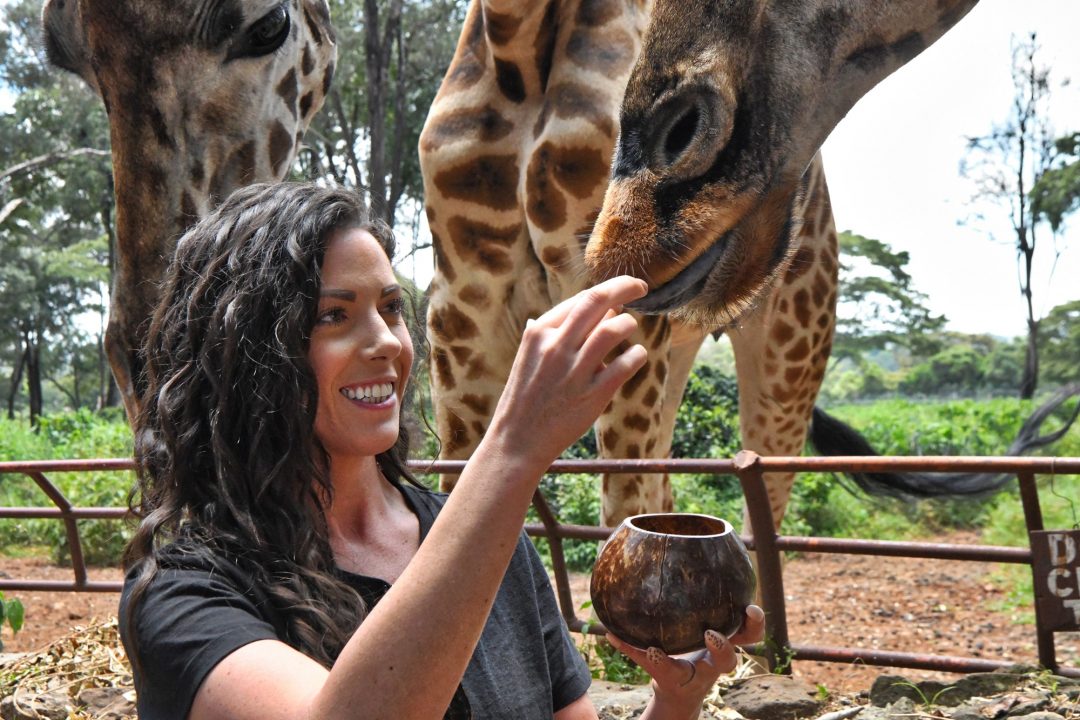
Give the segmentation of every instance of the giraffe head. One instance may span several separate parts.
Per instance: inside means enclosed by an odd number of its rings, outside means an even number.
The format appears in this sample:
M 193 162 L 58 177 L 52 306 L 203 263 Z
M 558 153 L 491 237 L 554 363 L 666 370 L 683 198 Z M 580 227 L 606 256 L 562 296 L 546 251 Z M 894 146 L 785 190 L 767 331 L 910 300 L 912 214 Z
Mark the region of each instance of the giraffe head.
M 804 171 L 832 129 L 867 91 L 927 47 L 968 12 L 978 0 L 724 0 L 658 0 L 637 63 L 631 74 L 621 110 L 621 132 L 603 207 L 586 250 L 586 261 L 596 280 L 626 272 L 648 280 L 651 293 L 632 307 L 647 312 L 674 312 L 686 318 L 728 323 L 748 308 L 792 260 L 796 234 L 791 211 L 800 194 Z
M 117 211 L 117 259 L 107 341 L 111 363 L 129 412 L 133 409 L 135 363 L 143 326 L 156 302 L 157 286 L 180 234 L 236 188 L 254 182 L 278 180 L 289 170 L 302 136 L 328 91 L 337 54 L 326 0 L 47 0 L 43 12 L 45 43 L 51 62 L 81 76 L 102 98 L 109 117 Z

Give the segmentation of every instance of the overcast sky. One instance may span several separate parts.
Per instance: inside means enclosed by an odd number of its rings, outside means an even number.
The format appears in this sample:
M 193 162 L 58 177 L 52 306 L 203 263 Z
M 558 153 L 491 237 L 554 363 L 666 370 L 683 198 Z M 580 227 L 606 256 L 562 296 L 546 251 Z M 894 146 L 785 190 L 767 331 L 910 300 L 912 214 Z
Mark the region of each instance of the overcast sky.
M 1026 311 L 1019 294 L 1015 256 L 1006 215 L 998 215 L 998 223 L 960 223 L 971 217 L 972 184 L 960 177 L 958 168 L 965 151 L 965 136 L 983 135 L 1007 119 L 1013 94 L 1010 75 L 1012 38 L 1036 31 L 1042 62 L 1051 68 L 1053 124 L 1058 135 L 1080 130 L 1080 0 L 982 0 L 974 10 L 933 46 L 870 92 L 835 129 L 822 150 L 838 228 L 876 238 L 912 255 L 909 267 L 917 288 L 927 294 L 930 307 L 948 317 L 950 330 L 1008 335 L 1025 334 Z M 1071 244 L 1059 258 L 1052 282 L 1048 280 L 1052 240 L 1048 231 L 1041 235 L 1035 287 L 1036 314 L 1041 315 L 1055 305 L 1080 298 L 1080 220 L 1074 219 L 1058 241 Z M 1058 84 L 1069 76 L 1076 82 L 1062 89 Z M 993 232 L 997 244 L 986 238 Z
M 948 316 L 950 330 L 1012 335 L 1025 333 L 1025 310 L 1019 294 L 1015 256 L 1006 215 L 998 215 L 996 223 L 970 221 L 973 185 L 959 176 L 959 164 L 965 152 L 965 136 L 985 134 L 1007 118 L 1013 93 L 1010 74 L 1012 39 L 1036 31 L 1041 48 L 1041 61 L 1052 68 L 1052 115 L 1058 135 L 1080 129 L 1080 0 L 984 0 L 943 38 L 864 97 L 835 130 L 822 149 L 838 228 L 878 239 L 911 254 L 909 270 L 934 311 Z M 1065 248 L 1050 279 L 1051 236 L 1044 231 L 1036 268 L 1036 313 L 1041 316 L 1056 304 L 1080 298 L 1080 220 L 1075 218 L 1058 240 Z M 431 257 L 418 256 L 404 271 L 416 270 L 417 280 L 426 285 Z M 11 101 L 0 88 L 0 111 Z M 1070 76 L 1077 81 L 1063 89 L 1059 84 Z

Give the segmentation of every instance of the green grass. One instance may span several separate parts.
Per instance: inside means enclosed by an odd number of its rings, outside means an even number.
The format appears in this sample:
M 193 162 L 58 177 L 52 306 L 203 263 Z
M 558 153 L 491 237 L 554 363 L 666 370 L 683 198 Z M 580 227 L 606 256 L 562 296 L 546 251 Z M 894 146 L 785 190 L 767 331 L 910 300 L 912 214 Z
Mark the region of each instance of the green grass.
M 32 431 L 25 419 L 0 419 L 0 461 L 131 457 L 131 433 L 121 414 L 100 415 L 83 410 L 43 418 L 39 432 Z M 18 520 L 0 519 L 0 554 L 17 557 L 45 552 L 56 562 L 63 564 L 71 561 L 63 522 L 51 519 Z M 128 491 L 135 480 L 131 472 L 94 471 L 74 473 L 50 473 L 47 477 L 74 506 L 126 507 Z M 130 528 L 122 521 L 98 520 L 78 521 L 85 561 L 92 565 L 116 565 L 130 534 Z M 0 475 L 0 505 L 20 507 L 55 507 L 30 477 L 16 474 Z

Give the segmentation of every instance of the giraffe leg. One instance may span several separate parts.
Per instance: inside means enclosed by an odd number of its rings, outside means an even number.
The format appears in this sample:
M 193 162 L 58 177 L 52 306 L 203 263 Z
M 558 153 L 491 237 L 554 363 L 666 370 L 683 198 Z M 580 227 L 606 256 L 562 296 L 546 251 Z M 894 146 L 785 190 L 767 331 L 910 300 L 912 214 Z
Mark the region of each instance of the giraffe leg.
M 628 342 L 641 344 L 650 352 L 646 364 L 620 389 L 596 424 L 599 455 L 603 458 L 629 458 L 658 457 L 667 452 L 660 434 L 670 330 L 666 320 L 652 316 L 641 317 L 638 332 Z M 601 504 L 601 525 L 613 527 L 629 516 L 643 513 L 669 511 L 673 505 L 670 484 L 666 474 L 608 473 L 602 479 Z
M 824 375 L 834 333 L 837 278 L 837 240 L 819 155 L 810 168 L 806 194 L 794 217 L 800 222 L 796 250 L 787 271 L 760 306 L 728 333 L 735 353 L 738 378 L 740 427 L 744 447 L 765 456 L 801 455 L 812 410 Z M 774 525 L 779 528 L 787 507 L 794 475 L 769 473 L 765 477 Z
M 665 395 L 661 421 L 661 431 L 664 437 L 674 438 L 675 422 L 684 393 L 699 350 L 707 335 L 703 327 L 671 321 L 671 328 L 668 377 L 665 387 Z M 667 447 L 670 452 L 670 439 Z
M 744 447 L 765 456 L 793 456 L 802 454 L 812 409 L 823 379 L 834 332 L 837 276 L 837 241 L 819 156 L 807 171 L 810 175 L 807 192 L 795 217 L 801 220 L 797 249 L 788 270 L 761 305 L 728 333 L 735 355 L 738 376 L 740 428 Z M 764 478 L 774 526 L 778 531 L 785 514 L 795 478 L 793 473 L 767 473 Z M 763 672 L 770 671 L 764 658 L 751 657 L 753 664 Z M 749 528 L 749 515 L 744 507 L 744 528 Z M 763 602 L 759 584 L 757 602 Z M 756 553 L 750 555 L 757 569 Z
M 433 284 L 428 311 L 432 404 L 435 410 L 436 429 L 441 443 L 440 454 L 441 459 L 464 460 L 471 455 L 486 431 L 498 400 L 505 385 L 527 318 L 539 315 L 543 308 L 535 307 L 536 284 L 543 281 L 534 267 L 530 272 L 517 272 L 512 280 L 492 277 L 482 284 L 474 274 L 468 283 L 441 282 Z M 457 475 L 443 475 L 440 479 L 441 489 L 451 491 L 456 481 Z
M 678 331 L 673 335 L 671 322 L 665 317 L 646 316 L 641 318 L 638 336 L 630 341 L 642 343 L 649 352 L 649 360 L 639 373 L 624 385 L 599 419 L 596 426 L 601 456 L 605 458 L 663 458 L 669 455 L 675 418 L 695 355 L 705 335 L 698 330 Z M 674 507 L 669 476 L 665 473 L 635 473 L 631 474 L 606 474 L 603 479 L 601 505 L 601 525 L 612 527 L 631 515 L 649 512 L 670 512 Z

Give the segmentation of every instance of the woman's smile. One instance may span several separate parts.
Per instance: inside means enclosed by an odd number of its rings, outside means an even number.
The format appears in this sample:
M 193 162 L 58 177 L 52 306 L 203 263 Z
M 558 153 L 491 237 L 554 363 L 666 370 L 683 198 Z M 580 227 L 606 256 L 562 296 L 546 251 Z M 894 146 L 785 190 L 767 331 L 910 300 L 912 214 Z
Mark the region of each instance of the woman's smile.
M 396 400 L 395 385 L 394 381 L 386 381 L 343 387 L 340 392 L 344 397 L 362 407 L 369 409 L 381 409 L 391 407 Z

